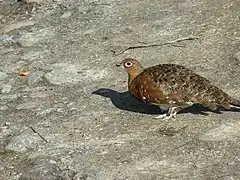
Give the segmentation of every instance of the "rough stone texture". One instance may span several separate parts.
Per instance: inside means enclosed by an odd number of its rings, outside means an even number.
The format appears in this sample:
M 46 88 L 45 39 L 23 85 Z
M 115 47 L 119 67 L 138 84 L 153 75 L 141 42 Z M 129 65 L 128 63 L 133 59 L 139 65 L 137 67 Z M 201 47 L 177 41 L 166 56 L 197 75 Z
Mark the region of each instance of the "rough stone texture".
M 1 92 L 2 94 L 9 93 L 11 91 L 12 87 L 12 85 L 10 84 L 6 84 L 4 85 L 3 86 Z
M 219 127 L 213 129 L 201 135 L 200 139 L 202 140 L 209 141 L 209 140 L 214 141 L 232 140 L 236 141 L 240 135 L 240 122 L 235 122 L 237 123 L 226 124 L 222 125 Z
M 160 110 L 135 101 L 127 92 L 127 74 L 114 66 L 124 58 L 129 57 L 139 59 L 144 67 L 165 63 L 177 63 L 189 68 L 212 81 L 233 97 L 240 99 L 240 68 L 236 53 L 240 51 L 240 31 L 239 27 L 240 7 L 239 0 L 200 0 L 196 1 L 184 0 L 156 0 L 148 1 L 126 0 L 90 0 L 49 1 L 36 5 L 35 1 L 21 2 L 10 0 L 0 2 L 0 71 L 9 75 L 2 82 L 1 87 L 11 85 L 11 89 L 6 93 L 0 93 L 0 179 L 9 180 L 22 178 L 43 179 L 40 174 L 44 174 L 44 179 L 59 179 L 130 180 L 173 179 L 186 180 L 229 179 L 237 180 L 240 176 L 240 145 L 239 128 L 240 110 L 226 111 L 221 114 L 205 111 L 209 116 L 199 114 L 198 108 L 191 108 L 174 119 L 164 121 L 153 119 Z M 33 136 L 33 145 L 23 151 L 10 151 L 5 148 L 17 134 L 26 139 Z M 169 42 L 192 36 L 200 39 L 189 41 L 185 41 L 171 45 L 144 48 L 131 49 L 117 56 L 112 55 L 114 50 L 117 54 L 128 47 Z M 23 70 L 33 72 L 40 71 L 44 73 L 43 79 L 30 86 L 29 77 L 19 77 L 18 72 Z M 33 126 L 37 133 L 23 130 Z M 28 162 L 43 162 L 35 166 Z M 46 143 L 38 134 L 46 138 Z M 43 158 L 52 163 L 44 163 Z M 20 139 L 16 142 L 22 143 Z
M 70 17 L 72 14 L 72 12 L 68 12 L 64 13 L 61 17 L 61 18 L 65 19 Z
M 237 62 L 236 62 L 239 67 L 240 65 L 240 51 L 234 54 L 234 58 L 235 58 Z
M 9 142 L 6 147 L 6 150 L 9 151 L 13 151 L 22 153 L 27 151 L 32 150 L 39 144 L 43 141 L 39 135 L 35 133 L 29 128 L 30 129 L 28 129 L 24 131 L 20 134 L 16 135 L 11 135 L 13 136 L 9 137 Z
M 7 73 L 1 72 L 0 73 L 0 81 L 1 81 L 5 80 L 8 76 Z
M 24 54 L 21 58 L 22 60 L 26 61 L 30 61 L 37 62 L 35 61 L 39 62 L 40 59 L 44 57 L 43 56 L 44 52 L 35 52 L 32 51 L 28 52 L 24 53 Z
M 47 29 L 40 29 L 42 30 L 38 30 L 40 31 L 36 33 L 24 33 L 21 38 L 19 38 L 18 42 L 20 46 L 25 47 L 33 46 L 34 45 L 40 41 L 46 38 L 49 38 L 49 36 L 52 36 L 54 32 L 50 31 Z
M 28 26 L 32 26 L 36 23 L 33 21 L 25 20 L 27 21 L 21 21 L 13 23 L 14 22 L 10 22 L 9 25 L 5 25 L 4 28 L 1 29 L 0 33 L 7 33 L 13 31 L 13 30 L 22 28 Z
M 33 162 L 29 162 L 28 166 L 23 170 L 23 174 L 20 176 L 19 180 L 38 180 L 42 179 L 47 180 L 64 180 L 71 179 L 70 177 L 68 178 L 61 175 L 61 171 L 57 165 L 58 164 L 54 161 L 53 161 L 46 159 L 36 159 L 38 160 L 33 160 Z M 69 175 L 71 176 L 70 173 Z
M 53 70 L 52 68 L 51 72 L 45 74 L 45 77 L 46 79 L 49 83 L 54 85 L 69 84 L 77 83 L 79 81 L 79 77 L 77 69 L 75 66 L 76 65 L 68 64 L 55 64 L 53 65 L 52 66 Z
M 41 81 L 42 81 L 44 73 L 45 72 L 39 71 L 35 71 L 31 73 L 28 75 L 28 85 L 34 85 L 40 82 Z

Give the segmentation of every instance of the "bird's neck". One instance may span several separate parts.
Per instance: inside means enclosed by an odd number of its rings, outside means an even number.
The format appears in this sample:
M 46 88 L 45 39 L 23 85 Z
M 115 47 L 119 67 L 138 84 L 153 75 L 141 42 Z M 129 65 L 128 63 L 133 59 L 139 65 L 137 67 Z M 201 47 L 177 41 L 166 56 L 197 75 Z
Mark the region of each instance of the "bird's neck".
M 129 84 L 141 73 L 138 72 L 136 73 L 134 73 L 128 74 L 128 84 Z
M 138 66 L 140 67 L 130 69 L 129 71 L 128 69 L 128 84 L 129 84 L 140 74 L 145 70 L 141 67 L 143 66 Z

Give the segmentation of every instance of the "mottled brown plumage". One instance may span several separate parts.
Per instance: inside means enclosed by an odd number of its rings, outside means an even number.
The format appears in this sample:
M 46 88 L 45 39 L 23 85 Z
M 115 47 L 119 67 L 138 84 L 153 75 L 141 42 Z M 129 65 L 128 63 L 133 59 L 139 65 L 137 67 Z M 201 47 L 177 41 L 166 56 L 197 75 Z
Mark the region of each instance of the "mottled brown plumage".
M 229 109 L 233 106 L 240 106 L 240 101 L 234 99 L 217 87 L 213 85 L 210 81 L 204 78 L 190 70 L 180 65 L 172 64 L 162 64 L 144 69 L 142 67 L 140 63 L 136 60 L 129 58 L 122 61 L 120 65 L 127 71 L 129 76 L 128 81 L 128 88 L 130 93 L 137 99 L 141 101 L 148 102 L 159 106 L 164 109 L 168 109 L 168 113 L 163 116 L 172 117 L 176 117 L 177 112 L 196 103 L 200 104 L 213 110 L 215 110 L 219 107 Z

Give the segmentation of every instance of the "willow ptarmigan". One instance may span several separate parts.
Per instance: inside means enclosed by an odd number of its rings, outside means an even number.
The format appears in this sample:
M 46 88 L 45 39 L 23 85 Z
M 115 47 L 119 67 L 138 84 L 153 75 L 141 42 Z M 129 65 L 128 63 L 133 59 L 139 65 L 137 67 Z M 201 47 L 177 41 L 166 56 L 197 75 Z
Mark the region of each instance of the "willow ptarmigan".
M 232 107 L 240 107 L 240 101 L 233 98 L 214 85 L 208 80 L 204 78 L 190 70 L 180 65 L 172 64 L 162 64 L 144 69 L 138 61 L 134 59 L 128 58 L 121 62 L 118 66 L 120 66 L 127 72 L 129 76 L 128 81 L 128 88 L 130 93 L 137 99 L 141 101 L 147 102 L 158 106 L 162 109 L 167 110 L 165 114 L 160 115 L 155 118 L 165 117 L 166 118 L 176 117 L 176 114 L 181 110 L 194 104 L 200 104 L 211 109 L 211 110 L 215 110 L 219 107 L 222 107 L 226 109 L 230 109 Z

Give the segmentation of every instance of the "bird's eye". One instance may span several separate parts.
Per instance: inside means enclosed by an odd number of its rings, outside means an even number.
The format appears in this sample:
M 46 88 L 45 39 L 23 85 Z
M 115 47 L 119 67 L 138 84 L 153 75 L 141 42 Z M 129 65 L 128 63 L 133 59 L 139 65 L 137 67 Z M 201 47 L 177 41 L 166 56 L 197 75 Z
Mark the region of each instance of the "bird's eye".
M 131 62 L 127 62 L 126 61 L 125 66 L 128 67 L 132 66 L 132 63 Z

